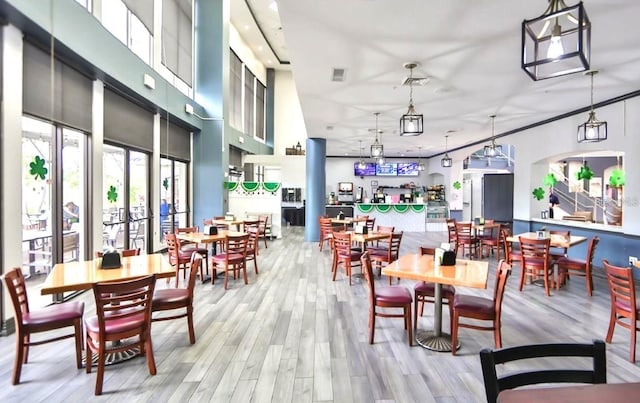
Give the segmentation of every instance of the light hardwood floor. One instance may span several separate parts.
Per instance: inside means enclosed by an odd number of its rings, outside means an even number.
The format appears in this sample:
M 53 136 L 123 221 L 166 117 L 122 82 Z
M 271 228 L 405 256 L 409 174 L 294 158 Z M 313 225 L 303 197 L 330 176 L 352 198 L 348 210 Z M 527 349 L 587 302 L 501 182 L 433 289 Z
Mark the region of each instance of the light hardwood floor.
M 401 319 L 378 318 L 374 345 L 368 345 L 367 313 L 368 309 L 367 291 L 362 282 L 356 280 L 351 288 L 341 272 L 334 283 L 330 277 L 330 251 L 319 252 L 317 243 L 304 243 L 304 228 L 293 227 L 284 229 L 284 239 L 269 241 L 269 248 L 260 250 L 259 263 L 260 274 L 256 276 L 249 263 L 249 285 L 244 285 L 242 280 L 230 281 L 230 290 L 224 291 L 222 283 L 197 285 L 195 315 L 197 343 L 189 346 L 185 320 L 153 323 L 152 334 L 158 374 L 150 377 L 144 359 L 139 358 L 107 368 L 104 381 L 104 396 L 94 397 L 95 371 L 89 375 L 75 368 L 72 340 L 32 348 L 29 363 L 23 366 L 22 384 L 10 386 L 15 335 L 0 338 L 0 401 L 53 402 L 107 401 L 120 402 L 322 402 L 483 402 L 485 398 L 478 353 L 482 347 L 493 347 L 493 333 L 461 329 L 459 336 L 462 346 L 455 358 L 449 353 L 435 353 L 416 346 L 409 348 Z M 519 268 L 515 267 L 507 285 L 503 310 L 503 346 L 549 342 L 587 342 L 605 336 L 609 318 L 609 297 L 604 278 L 596 277 L 593 298 L 586 297 L 584 278 L 571 278 L 567 287 L 546 298 L 542 288 L 527 285 L 522 293 L 517 290 Z M 629 362 L 629 330 L 617 328 L 612 345 L 607 345 L 608 379 L 610 383 L 640 381 L 638 365 Z M 407 233 L 403 239 L 401 253 L 412 253 L 421 245 L 436 245 L 447 237 L 445 233 Z M 458 292 L 491 296 L 496 262 L 493 258 L 488 290 L 458 288 Z M 432 327 L 432 309 L 430 305 L 418 325 L 423 328 Z M 93 314 L 93 295 L 89 292 L 79 297 L 87 302 L 86 314 Z M 448 328 L 448 311 L 444 309 L 444 328 Z M 413 282 L 404 280 L 399 284 L 411 288 Z M 388 284 L 384 277 L 379 284 Z

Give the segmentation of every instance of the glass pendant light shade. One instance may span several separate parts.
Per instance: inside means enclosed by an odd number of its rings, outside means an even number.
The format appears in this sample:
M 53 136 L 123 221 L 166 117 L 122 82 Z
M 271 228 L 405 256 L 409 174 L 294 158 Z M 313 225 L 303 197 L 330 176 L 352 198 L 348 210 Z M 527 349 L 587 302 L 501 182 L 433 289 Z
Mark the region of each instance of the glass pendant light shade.
M 577 139 L 578 143 L 587 142 L 599 142 L 607 139 L 607 121 L 600 121 L 596 118 L 595 111 L 593 108 L 593 76 L 599 72 L 594 70 L 584 73 L 591 76 L 591 108 L 586 122 L 578 126 L 577 135 Z
M 365 169 L 366 167 L 366 162 L 364 159 L 362 154 L 363 150 L 362 144 L 362 140 L 359 140 L 360 146 L 360 151 L 358 164 L 358 168 L 361 169 Z
M 376 118 L 375 123 L 375 138 L 374 142 L 370 147 L 370 157 L 376 159 L 384 156 L 384 148 L 382 143 L 378 139 L 378 133 L 380 136 L 382 132 L 378 130 L 378 120 L 379 112 L 375 112 L 374 114 Z
M 530 20 L 524 20 L 522 24 L 522 56 L 521 67 L 533 80 L 540 80 L 588 70 L 590 63 L 590 39 L 591 25 L 582 2 L 569 8 L 563 0 L 549 0 L 549 5 L 541 16 Z
M 449 135 L 445 136 L 445 155 L 441 160 L 441 166 L 447 168 L 453 167 L 452 166 L 452 160 L 453 159 L 448 156 L 448 136 Z
M 418 171 L 425 171 L 426 168 L 424 163 L 422 162 L 421 155 L 421 151 L 422 147 L 420 146 L 418 147 L 419 151 L 419 159 L 418 168 L 417 166 Z
M 495 143 L 495 119 L 496 115 L 490 115 L 491 120 L 492 130 L 491 141 L 489 145 L 484 145 L 483 155 L 485 158 L 489 158 L 498 156 L 502 154 L 502 146 Z
M 416 136 L 423 133 L 423 115 L 416 112 L 413 102 L 412 94 L 413 76 L 412 72 L 414 68 L 418 66 L 417 62 L 404 63 L 404 67 L 410 70 L 409 82 L 410 92 L 410 100 L 408 109 L 406 114 L 403 115 L 400 120 L 400 136 Z

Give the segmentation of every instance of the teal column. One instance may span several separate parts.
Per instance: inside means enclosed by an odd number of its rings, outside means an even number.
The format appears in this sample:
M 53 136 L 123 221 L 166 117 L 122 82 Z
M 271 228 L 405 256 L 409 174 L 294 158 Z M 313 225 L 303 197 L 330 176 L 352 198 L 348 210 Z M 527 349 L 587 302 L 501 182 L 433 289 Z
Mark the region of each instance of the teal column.
M 229 0 L 195 0 L 194 25 L 194 100 L 204 108 L 205 114 L 201 132 L 193 135 L 193 219 L 195 225 L 202 225 L 203 219 L 223 214 L 226 210 L 223 186 L 225 168 L 228 164 L 228 147 L 224 139 L 227 124 L 221 119 L 227 117 L 227 102 L 229 91 L 229 48 L 228 37 L 229 15 Z
M 326 139 L 320 138 L 309 138 L 306 142 L 306 194 L 305 217 L 305 241 L 310 242 L 315 242 L 319 241 L 319 226 L 318 217 L 325 214 L 325 210 L 326 172 L 325 168 L 326 158 Z

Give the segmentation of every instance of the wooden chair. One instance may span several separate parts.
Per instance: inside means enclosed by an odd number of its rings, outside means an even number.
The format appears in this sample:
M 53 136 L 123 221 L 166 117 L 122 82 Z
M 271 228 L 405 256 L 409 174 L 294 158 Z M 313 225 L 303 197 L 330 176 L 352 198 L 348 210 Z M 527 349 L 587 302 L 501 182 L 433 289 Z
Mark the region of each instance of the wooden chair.
M 386 239 L 375 241 L 375 245 L 370 245 L 366 247 L 372 254 L 375 251 L 381 253 L 389 249 L 389 241 L 390 240 Z M 395 226 L 384 226 L 378 225 L 375 232 L 380 233 L 392 234 L 395 230 Z
M 496 348 L 502 348 L 501 329 L 501 308 L 506 284 L 511 268 L 503 259 L 498 264 L 494 290 L 492 299 L 470 295 L 465 295 L 457 293 L 454 298 L 453 307 L 452 332 L 452 354 L 455 355 L 458 337 L 458 329 L 461 327 L 479 330 L 489 330 L 494 332 L 494 340 Z M 460 323 L 460 317 L 493 322 L 490 326 L 483 326 L 472 323 Z
M 331 249 L 334 228 L 330 218 L 326 217 L 320 217 L 319 220 L 320 233 L 319 248 L 321 252 L 323 249 L 323 245 L 326 241 Z
M 264 239 L 264 243 L 265 249 L 268 248 L 267 239 L 267 233 L 269 233 L 271 237 L 271 233 L 269 223 L 269 215 L 259 215 L 258 217 L 259 223 L 258 239 Z M 256 252 L 258 251 L 257 246 L 256 244 Z
M 551 247 L 549 252 L 551 260 L 554 262 L 563 257 L 567 257 L 568 251 L 568 247 Z M 570 231 L 558 230 L 550 230 L 549 233 L 551 235 L 561 236 L 567 238 L 565 239 L 570 239 Z
M 435 284 L 430 282 L 417 282 L 414 287 L 414 331 L 417 331 L 418 313 L 422 317 L 425 303 L 435 303 Z M 442 300 L 448 304 L 450 317 L 450 324 L 453 317 L 453 301 L 455 294 L 455 287 L 450 285 L 442 285 L 441 290 Z M 419 247 L 418 253 L 421 255 L 435 256 L 435 248 Z
M 22 365 L 28 363 L 29 347 L 70 338 L 75 338 L 76 365 L 79 370 L 82 366 L 82 318 L 84 310 L 84 302 L 77 301 L 55 304 L 36 310 L 30 310 L 25 280 L 21 268 L 14 268 L 6 273 L 1 277 L 4 282 L 12 303 L 14 312 L 14 320 L 16 332 L 16 350 L 12 376 L 12 384 L 17 385 L 20 381 Z M 65 334 L 55 333 L 55 337 L 35 341 L 31 341 L 32 334 L 67 328 L 73 326 L 74 332 Z
M 95 395 L 102 395 L 106 355 L 130 350 L 133 345 L 129 342 L 123 344 L 116 341 L 133 338 L 140 351 L 140 355 L 145 355 L 150 375 L 156 375 L 156 369 L 150 333 L 152 300 L 155 283 L 155 275 L 150 275 L 131 280 L 99 283 L 93 284 L 93 288 L 97 315 L 84 319 L 86 334 L 86 362 L 91 363 L 91 353 L 97 354 L 97 371 Z M 88 364 L 85 371 L 90 374 L 92 365 Z
M 378 276 L 380 276 L 383 265 L 387 265 L 399 258 L 399 254 L 403 233 L 402 231 L 398 233 L 389 233 L 387 242 L 389 247 L 385 249 L 372 249 L 369 254 L 372 263 L 378 270 Z M 389 284 L 391 285 L 392 278 L 389 276 Z
M 404 319 L 404 327 L 408 334 L 409 345 L 413 346 L 413 334 L 411 320 L 411 314 L 412 298 L 410 292 L 404 287 L 399 286 L 377 287 L 376 288 L 370 258 L 368 250 L 360 258 L 365 277 L 369 291 L 369 319 L 368 323 L 370 332 L 369 339 L 369 343 L 373 345 L 375 329 L 375 317 L 395 317 Z M 399 314 L 387 312 L 389 308 L 402 308 L 403 312 Z M 376 310 L 377 307 L 384 308 L 384 312 Z
M 175 313 L 170 316 L 152 316 L 151 321 L 154 322 L 178 319 L 186 316 L 187 320 L 189 337 L 190 344 L 195 344 L 196 339 L 195 335 L 193 319 L 193 308 L 195 281 L 197 274 L 202 262 L 202 256 L 194 252 L 190 265 L 190 269 L 189 280 L 186 288 L 176 288 L 158 289 L 154 291 L 152 301 L 152 312 L 171 311 L 180 309 L 185 311 L 179 313 Z
M 258 252 L 259 246 L 259 230 L 255 228 L 250 228 L 245 230 L 249 234 L 246 253 L 246 261 L 253 261 L 255 274 L 259 274 L 258 270 L 257 259 Z
M 121 256 L 124 257 L 139 256 L 141 251 L 138 247 L 137 249 L 125 249 L 120 251 Z M 103 251 L 96 251 L 95 253 L 95 257 L 98 258 L 102 258 L 104 253 Z
M 557 260 L 558 275 L 557 288 L 564 284 L 570 273 L 571 274 L 575 274 L 586 277 L 587 296 L 592 296 L 593 287 L 592 270 L 592 263 L 596 247 L 599 242 L 599 237 L 594 237 L 590 240 L 587 252 L 586 259 L 582 259 L 562 257 Z
M 209 253 L 209 249 L 205 246 L 201 246 L 195 243 L 181 241 L 180 249 L 188 254 L 190 259 L 192 254 L 195 252 L 203 256 L 203 259 L 205 263 L 207 274 L 209 271 L 208 261 Z M 175 234 L 195 233 L 199 232 L 199 226 L 193 226 L 191 227 L 185 227 L 175 228 Z M 201 276 L 201 279 L 204 280 L 204 277 Z M 201 268 L 202 271 L 202 265 Z
M 332 281 L 335 281 L 338 268 L 342 265 L 345 269 L 346 274 L 349 279 L 349 285 L 352 285 L 352 266 L 354 265 L 359 266 L 362 252 L 353 250 L 351 248 L 351 234 L 347 232 L 335 232 L 333 235 L 333 250 Z
M 169 233 L 165 233 L 165 239 L 168 251 L 169 261 L 171 265 L 175 267 L 176 271 L 175 282 L 175 287 L 178 288 L 179 274 L 179 270 L 184 270 L 184 277 L 186 280 L 186 273 L 188 265 L 190 262 L 193 251 L 190 252 L 182 250 L 180 241 L 175 234 Z M 202 268 L 200 266 L 201 275 L 201 279 L 204 279 Z
M 446 222 L 448 234 L 448 242 L 450 245 L 450 250 L 453 250 L 456 254 L 457 256 L 457 240 L 456 223 L 456 219 L 446 219 Z
M 553 266 L 551 262 L 549 251 L 550 243 L 550 239 L 532 239 L 521 237 L 519 239 L 521 258 L 521 275 L 520 279 L 519 290 L 522 291 L 525 282 L 525 278 L 537 279 L 542 275 L 544 283 L 545 292 L 547 296 L 550 296 L 550 289 L 553 285 Z
M 502 245 L 500 236 L 501 226 L 500 224 L 492 224 L 492 225 L 484 229 L 482 238 L 480 240 L 481 255 L 484 255 L 485 248 L 489 249 L 488 250 L 487 257 L 493 254 L 495 249 L 496 259 L 499 261 L 501 257 L 500 253 L 500 249 L 502 249 Z
M 610 320 L 606 338 L 606 343 L 611 343 L 616 324 L 630 330 L 630 362 L 635 362 L 636 339 L 636 334 L 640 329 L 637 322 L 640 315 L 640 308 L 637 304 L 633 273 L 633 269 L 626 267 L 619 267 L 612 265 L 605 259 L 603 261 L 610 293 L 611 301 Z
M 243 234 L 241 235 L 227 235 L 224 242 L 225 252 L 216 255 L 212 257 L 212 260 L 214 272 L 212 276 L 212 284 L 214 283 L 215 273 L 216 270 L 220 269 L 224 270 L 224 287 L 226 291 L 228 288 L 228 274 L 231 271 L 235 280 L 241 271 L 244 278 L 244 283 L 248 285 L 248 279 L 246 269 L 246 254 L 249 238 L 249 234 Z
M 463 258 L 465 254 L 465 249 L 469 249 L 469 255 L 470 259 L 473 259 L 473 256 L 478 254 L 479 239 L 474 235 L 472 225 L 471 223 L 457 223 L 457 221 L 455 225 L 456 231 L 456 248 L 455 252 L 458 253 L 458 248 L 462 247 Z
M 498 350 L 484 349 L 480 352 L 480 357 L 487 400 L 488 403 L 496 403 L 501 391 L 512 389 L 523 386 L 545 383 L 575 383 L 602 384 L 606 383 L 606 356 L 605 343 L 600 340 L 594 340 L 593 344 L 574 344 L 570 343 L 558 344 L 541 344 L 517 346 Z M 531 366 L 531 370 L 504 372 L 498 377 L 496 369 L 498 365 L 509 368 L 509 366 L 499 365 L 516 361 L 534 359 L 541 358 L 545 361 Z M 592 359 L 592 369 L 577 368 L 567 369 L 557 369 L 566 366 L 566 357 L 587 357 Z M 553 357 L 560 357 L 556 360 L 561 366 L 556 365 L 546 369 L 542 369 L 546 363 L 547 367 Z M 526 361 L 534 363 L 536 361 Z
M 514 249 L 512 242 L 508 242 L 507 239 L 510 235 L 510 231 L 505 229 L 501 229 L 501 240 L 503 244 L 503 248 L 505 256 L 505 260 L 508 264 L 512 266 L 517 263 L 519 264 L 521 261 L 521 254 L 519 250 Z

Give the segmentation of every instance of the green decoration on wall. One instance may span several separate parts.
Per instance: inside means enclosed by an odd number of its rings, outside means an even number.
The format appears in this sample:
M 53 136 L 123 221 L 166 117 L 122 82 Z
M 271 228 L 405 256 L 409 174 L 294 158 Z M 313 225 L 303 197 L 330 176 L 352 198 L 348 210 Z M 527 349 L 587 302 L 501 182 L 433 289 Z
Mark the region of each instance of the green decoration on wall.
M 111 185 L 107 193 L 107 199 L 110 203 L 114 203 L 117 201 L 118 197 L 118 195 L 117 190 L 115 186 Z
M 372 204 L 358 204 L 357 206 L 359 211 L 363 213 L 368 213 L 372 211 L 374 207 Z
M 263 189 L 268 192 L 274 193 L 280 188 L 281 184 L 282 183 L 274 182 L 263 182 L 262 185 Z
M 35 180 L 40 179 L 44 180 L 48 172 L 48 170 L 45 166 L 46 161 L 39 156 L 35 156 L 33 161 L 29 164 L 30 168 L 30 174 L 35 176 Z
M 455 181 L 453 184 L 453 188 L 457 190 L 459 190 L 461 187 L 461 183 L 459 181 Z
M 625 185 L 625 175 L 624 170 L 620 169 L 621 168 L 617 168 L 612 171 L 610 178 L 609 176 L 609 185 L 613 187 L 621 187 Z
M 425 209 L 425 205 L 423 204 L 413 204 L 409 206 L 411 206 L 411 210 L 412 210 L 417 213 L 423 212 Z
M 554 174 L 552 173 L 548 173 L 545 177 L 543 181 L 543 183 L 545 186 L 550 188 L 555 186 L 557 184 L 557 180 Z
M 406 213 L 409 209 L 409 205 L 407 204 L 395 204 L 397 205 L 393 205 L 394 210 L 399 213 Z
M 594 174 L 594 172 L 590 169 L 586 163 L 581 167 L 581 169 L 576 174 L 578 180 L 589 180 L 593 178 Z
M 166 192 L 167 191 L 169 186 L 169 178 L 164 178 L 162 184 L 162 185 Z
M 257 182 L 242 182 L 241 185 L 242 189 L 246 192 L 251 193 L 255 192 L 259 187 L 259 183 Z
M 390 211 L 392 207 L 391 205 L 387 204 L 380 204 L 376 205 L 376 207 L 377 210 L 382 213 L 386 213 Z
M 543 188 L 541 187 L 537 187 L 539 188 L 534 189 L 532 193 L 534 198 L 537 200 L 542 200 L 544 197 L 545 192 Z
M 239 184 L 238 182 L 224 182 L 224 189 L 231 191 L 232 191 L 236 190 Z

